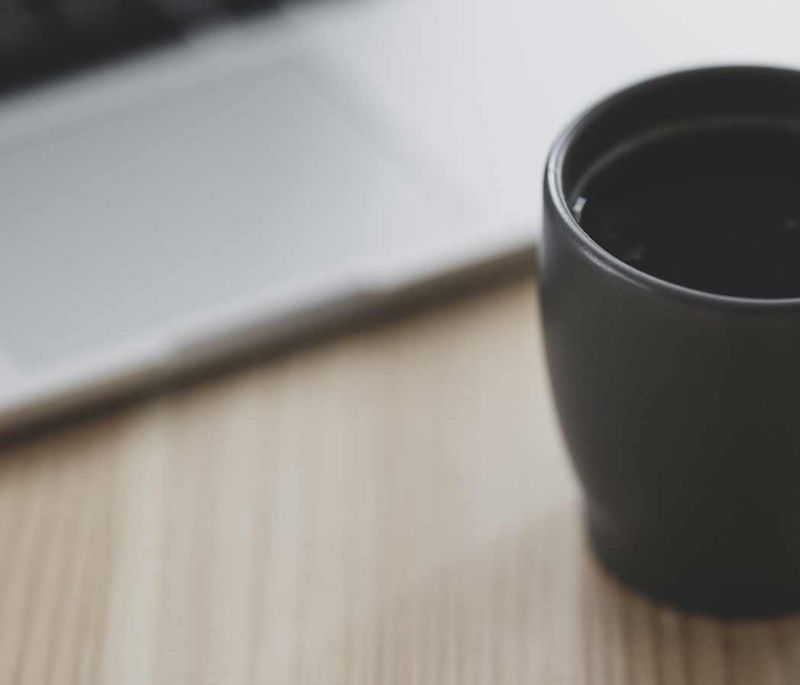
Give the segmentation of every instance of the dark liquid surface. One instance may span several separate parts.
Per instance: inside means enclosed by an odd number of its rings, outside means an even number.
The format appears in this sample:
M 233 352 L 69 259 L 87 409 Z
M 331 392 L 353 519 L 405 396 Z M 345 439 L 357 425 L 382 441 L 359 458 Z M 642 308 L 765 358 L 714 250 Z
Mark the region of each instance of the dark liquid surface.
M 797 124 L 773 122 L 719 123 L 682 127 L 641 138 L 617 149 L 585 177 L 573 199 L 576 218 L 592 239 L 617 258 L 642 271 L 670 282 L 706 292 L 754 298 L 800 297 L 800 129 Z

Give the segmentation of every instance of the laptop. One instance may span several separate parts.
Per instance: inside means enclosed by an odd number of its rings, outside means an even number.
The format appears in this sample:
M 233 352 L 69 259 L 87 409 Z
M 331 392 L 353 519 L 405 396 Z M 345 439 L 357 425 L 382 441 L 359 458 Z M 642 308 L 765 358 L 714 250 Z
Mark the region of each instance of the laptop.
M 691 29 L 672 28 L 658 13 L 675 18 L 674 3 L 658 5 L 643 15 L 637 3 L 566 2 L 557 8 L 518 0 L 367 0 L 267 3 L 257 0 L 76 0 L 70 4 L 13 4 L 0 11 L 0 322 L 0 431 L 12 431 L 190 374 L 238 354 L 270 349 L 340 322 L 377 312 L 400 300 L 510 269 L 531 269 L 538 230 L 540 172 L 548 144 L 562 124 L 588 101 L 619 85 L 658 70 L 724 58 L 724 42 L 711 46 Z

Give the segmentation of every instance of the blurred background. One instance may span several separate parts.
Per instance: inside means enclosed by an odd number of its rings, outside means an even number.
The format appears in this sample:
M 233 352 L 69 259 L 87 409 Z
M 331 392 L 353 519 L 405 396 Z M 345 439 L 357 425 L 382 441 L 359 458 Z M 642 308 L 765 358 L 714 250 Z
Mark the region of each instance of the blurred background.
M 637 78 L 675 68 L 720 62 L 794 64 L 799 59 L 793 31 L 800 13 L 791 2 L 736 3 L 664 1 L 399 0 L 5 0 L 0 7 L 0 218 L 3 236 L 0 266 L 0 425 L 11 425 L 185 372 L 249 348 L 267 346 L 335 319 L 385 307 L 397 293 L 449 274 L 469 279 L 477 264 L 524 264 L 538 240 L 539 183 L 546 150 L 559 129 L 592 100 Z

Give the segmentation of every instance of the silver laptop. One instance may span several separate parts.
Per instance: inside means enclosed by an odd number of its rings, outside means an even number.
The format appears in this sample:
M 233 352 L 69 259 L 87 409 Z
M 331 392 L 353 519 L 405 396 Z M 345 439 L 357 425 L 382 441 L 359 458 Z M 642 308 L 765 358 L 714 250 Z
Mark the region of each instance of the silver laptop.
M 549 140 L 578 107 L 612 87 L 655 70 L 718 57 L 717 48 L 689 44 L 676 53 L 640 42 L 646 22 L 630 25 L 619 19 L 638 17 L 636 7 L 571 2 L 585 21 L 575 25 L 564 12 L 512 0 L 454 1 L 353 0 L 346 3 L 310 3 L 185 28 L 179 40 L 6 94 L 0 103 L 0 430 L 7 430 L 184 374 L 238 353 L 290 341 L 296 335 L 386 306 L 411 289 L 455 279 L 469 280 L 487 265 L 528 265 L 537 236 L 540 169 Z

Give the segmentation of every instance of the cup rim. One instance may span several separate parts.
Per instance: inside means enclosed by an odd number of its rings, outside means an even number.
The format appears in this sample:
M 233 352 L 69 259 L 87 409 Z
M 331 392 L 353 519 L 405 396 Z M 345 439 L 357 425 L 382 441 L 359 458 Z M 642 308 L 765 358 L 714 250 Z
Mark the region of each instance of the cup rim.
M 672 71 L 641 80 L 615 91 L 586 108 L 565 127 L 557 137 L 548 154 L 545 169 L 545 185 L 561 221 L 567 229 L 566 233 L 584 255 L 596 265 L 638 286 L 655 293 L 661 293 L 702 304 L 747 309 L 800 309 L 800 296 L 781 298 L 767 298 L 727 295 L 705 291 L 678 284 L 641 271 L 616 257 L 601 246 L 583 229 L 570 210 L 564 190 L 563 175 L 565 157 L 577 136 L 588 127 L 606 110 L 622 100 L 655 87 L 692 76 L 736 73 L 747 74 L 791 74 L 797 77 L 800 85 L 800 71 L 791 68 L 765 65 L 715 65 Z

